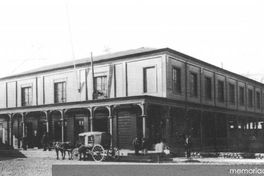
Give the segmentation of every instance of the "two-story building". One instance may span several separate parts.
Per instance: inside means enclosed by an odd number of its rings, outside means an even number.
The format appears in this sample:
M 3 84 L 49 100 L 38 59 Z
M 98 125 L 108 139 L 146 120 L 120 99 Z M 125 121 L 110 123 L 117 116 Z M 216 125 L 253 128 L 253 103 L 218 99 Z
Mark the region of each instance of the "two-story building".
M 159 49 L 142 48 L 94 57 L 93 66 L 91 68 L 91 58 L 87 58 L 41 68 L 16 75 L 0 78 L 0 140 L 4 143 L 17 147 L 21 146 L 21 138 L 26 136 L 29 140 L 29 147 L 39 146 L 42 135 L 47 131 L 52 141 L 67 141 L 76 142 L 79 132 L 90 131 L 106 131 L 112 134 L 112 143 L 122 148 L 132 148 L 132 141 L 135 136 L 147 138 L 151 144 L 164 140 L 176 152 L 183 152 L 183 135 L 189 132 L 192 136 L 195 150 L 232 151 L 264 151 L 264 131 L 263 127 L 264 117 L 264 88 L 263 84 L 212 65 L 202 61 L 168 48 Z

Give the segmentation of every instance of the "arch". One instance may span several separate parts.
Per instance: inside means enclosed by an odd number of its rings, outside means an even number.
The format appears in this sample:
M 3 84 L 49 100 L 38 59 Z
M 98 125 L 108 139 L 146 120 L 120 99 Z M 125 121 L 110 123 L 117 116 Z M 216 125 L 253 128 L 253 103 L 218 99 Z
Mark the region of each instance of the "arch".
M 16 114 L 12 114 L 12 119 L 11 117 L 12 123 L 11 121 L 12 128 L 11 126 L 12 132 L 13 142 L 13 146 L 16 148 L 20 148 L 22 144 L 23 131 L 22 126 L 22 114 L 20 113 L 14 113 Z
M 93 131 L 100 131 L 109 132 L 110 130 L 110 124 L 108 118 L 109 120 L 110 111 L 109 113 L 109 108 L 106 106 L 97 106 L 99 107 L 94 107 L 93 112 Z
M 25 133 L 26 138 L 27 136 L 28 147 L 31 148 L 36 147 L 41 148 L 41 139 L 43 135 L 47 132 L 47 119 L 46 112 L 42 111 L 32 111 L 24 114 Z
M 10 144 L 9 141 L 9 121 L 10 119 L 8 114 L 0 114 L 0 143 L 7 144 L 7 145 Z
M 57 110 L 52 110 L 48 112 L 49 120 L 49 126 L 50 132 L 49 131 L 50 140 L 53 142 L 58 141 L 62 141 L 65 139 L 61 139 L 65 137 L 64 130 L 64 126 L 67 125 L 66 122 L 63 121 L 64 115 L 64 110 L 56 109 Z
M 90 124 L 89 120 L 91 112 L 90 111 L 88 108 L 71 108 L 73 109 L 68 109 L 65 111 L 65 115 L 64 119 L 67 123 L 67 125 L 65 129 L 65 134 L 68 134 L 65 136 L 65 140 L 73 143 L 77 141 L 78 139 L 78 134 L 84 132 L 86 132 L 90 130 L 89 128 Z

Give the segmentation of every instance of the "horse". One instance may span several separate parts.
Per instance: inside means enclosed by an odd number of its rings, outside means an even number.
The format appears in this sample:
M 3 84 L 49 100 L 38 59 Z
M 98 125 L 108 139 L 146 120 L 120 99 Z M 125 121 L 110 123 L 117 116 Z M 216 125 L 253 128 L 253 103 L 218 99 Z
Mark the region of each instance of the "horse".
M 73 159 L 72 158 L 72 152 L 75 147 L 72 143 L 68 142 L 55 142 L 54 148 L 56 152 L 57 158 L 58 160 L 59 158 L 59 153 L 60 151 L 63 160 L 65 159 L 66 153 L 67 151 L 69 160 Z

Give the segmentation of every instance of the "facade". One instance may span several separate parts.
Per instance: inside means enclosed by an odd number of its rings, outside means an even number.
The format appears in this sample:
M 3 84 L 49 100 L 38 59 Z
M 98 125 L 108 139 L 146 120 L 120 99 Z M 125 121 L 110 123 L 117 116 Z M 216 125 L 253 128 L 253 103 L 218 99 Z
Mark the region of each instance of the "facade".
M 182 153 L 184 149 L 183 134 L 191 133 L 193 140 L 193 149 L 199 151 L 241 151 L 258 152 L 264 150 L 264 131 L 263 127 L 264 117 L 264 85 L 260 83 L 196 59 L 168 48 L 158 49 L 141 48 L 139 49 L 126 51 L 95 57 L 93 70 L 89 58 L 79 60 L 75 63 L 69 62 L 51 66 L 0 79 L 0 141 L 15 147 L 21 147 L 22 137 L 27 137 L 29 147 L 39 147 L 42 135 L 47 132 L 51 141 L 70 141 L 74 143 L 78 140 L 78 133 L 86 131 L 106 131 L 112 134 L 112 143 L 120 148 L 132 149 L 132 141 L 136 136 L 147 138 L 151 145 L 163 139 L 175 153 Z

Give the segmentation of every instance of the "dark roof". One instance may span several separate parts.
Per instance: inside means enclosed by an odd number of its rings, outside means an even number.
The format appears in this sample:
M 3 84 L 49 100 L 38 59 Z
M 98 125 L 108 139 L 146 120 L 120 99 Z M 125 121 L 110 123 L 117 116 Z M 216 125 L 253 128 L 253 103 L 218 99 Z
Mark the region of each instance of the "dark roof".
M 97 62 L 109 61 L 113 60 L 139 56 L 150 54 L 155 54 L 165 52 L 171 53 L 184 58 L 203 65 L 206 66 L 210 67 L 218 71 L 230 74 L 231 75 L 244 79 L 248 80 L 257 84 L 263 85 L 263 84 L 259 82 L 249 78 L 232 72 L 221 68 L 203 61 L 190 56 L 177 51 L 169 48 L 165 48 L 157 49 L 153 48 L 141 47 L 141 48 L 111 53 L 103 55 L 93 57 L 93 61 L 96 63 Z M 84 58 L 78 60 L 65 62 L 51 65 L 34 69 L 14 75 L 9 76 L 1 78 L 0 79 L 1 80 L 18 77 L 34 74 L 39 73 L 46 72 L 59 69 L 69 68 L 73 68 L 75 63 L 76 67 L 83 65 L 88 65 L 92 59 L 88 58 Z

